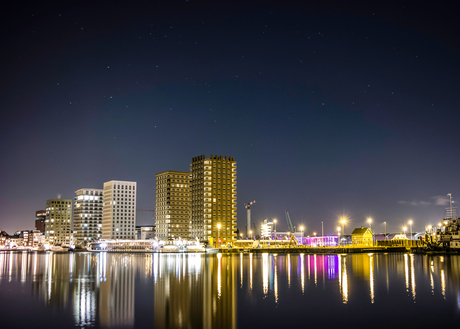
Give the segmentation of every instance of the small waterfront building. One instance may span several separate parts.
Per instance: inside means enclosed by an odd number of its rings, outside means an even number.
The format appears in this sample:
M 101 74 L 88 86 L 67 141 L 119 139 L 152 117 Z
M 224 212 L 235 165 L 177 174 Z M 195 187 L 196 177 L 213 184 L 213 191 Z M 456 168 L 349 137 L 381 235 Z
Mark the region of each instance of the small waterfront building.
M 143 226 L 136 226 L 136 234 L 137 240 L 143 240 L 154 239 L 156 235 L 156 229 L 155 225 L 145 225 Z
M 355 228 L 351 235 L 352 239 L 352 245 L 355 246 L 372 246 L 373 244 L 373 235 L 372 231 L 368 228 L 364 228 L 362 225 L 361 228 Z

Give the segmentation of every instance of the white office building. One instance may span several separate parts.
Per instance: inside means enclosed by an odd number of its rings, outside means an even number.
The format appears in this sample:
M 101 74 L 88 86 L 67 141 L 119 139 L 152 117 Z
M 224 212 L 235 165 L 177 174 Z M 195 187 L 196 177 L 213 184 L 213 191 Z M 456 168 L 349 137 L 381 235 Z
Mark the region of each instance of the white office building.
M 136 199 L 137 183 L 128 181 L 114 181 L 105 182 L 103 188 L 103 206 L 102 229 L 102 239 L 136 239 L 136 234 L 135 230 L 136 222 Z

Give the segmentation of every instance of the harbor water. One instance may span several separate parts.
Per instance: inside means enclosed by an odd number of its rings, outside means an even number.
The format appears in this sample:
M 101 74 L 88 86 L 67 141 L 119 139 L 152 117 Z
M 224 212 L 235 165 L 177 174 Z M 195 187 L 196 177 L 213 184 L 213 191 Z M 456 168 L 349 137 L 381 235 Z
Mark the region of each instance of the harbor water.
M 369 328 L 404 328 L 450 326 L 460 321 L 460 255 L 417 255 L 404 253 L 384 254 L 347 254 L 336 255 L 252 253 L 229 254 L 133 253 L 68 253 L 0 252 L 0 318 L 4 328 L 227 328 Z

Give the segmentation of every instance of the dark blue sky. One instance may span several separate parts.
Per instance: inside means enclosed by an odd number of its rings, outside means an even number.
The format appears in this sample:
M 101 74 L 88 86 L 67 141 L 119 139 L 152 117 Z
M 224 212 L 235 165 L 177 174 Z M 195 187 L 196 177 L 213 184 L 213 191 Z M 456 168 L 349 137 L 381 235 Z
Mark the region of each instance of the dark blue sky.
M 243 230 L 246 219 L 244 204 L 255 199 L 253 218 L 256 223 L 266 217 L 279 219 L 278 231 L 286 228 L 284 210 L 289 211 L 294 224 L 306 224 L 308 234 L 320 231 L 323 220 L 326 233 L 333 233 L 337 225 L 337 216 L 344 213 L 351 217 L 346 233 L 364 224 L 367 216 L 375 217 L 374 230 L 383 231 L 383 220 L 388 222 L 388 231 L 397 232 L 412 216 L 415 231 L 437 222 L 444 215 L 445 195 L 452 192 L 455 200 L 460 198 L 459 111 L 460 68 L 459 5 L 452 1 L 424 5 L 417 1 L 356 2 L 345 5 L 338 1 L 314 1 L 305 6 L 287 2 L 276 5 L 260 1 L 243 4 L 233 2 L 216 4 L 192 0 L 161 2 L 71 2 L 59 6 L 37 3 L 35 8 L 20 3 L 3 9 L 1 66 L 0 70 L 1 140 L 0 230 L 33 229 L 35 211 L 44 208 L 47 198 L 73 198 L 75 190 L 85 187 L 102 188 L 103 182 L 114 179 L 138 181 L 138 209 L 155 209 L 155 173 L 167 170 L 187 170 L 192 157 L 203 154 L 231 155 L 238 163 L 238 227 Z M 152 224 L 151 213 L 138 213 L 138 224 Z

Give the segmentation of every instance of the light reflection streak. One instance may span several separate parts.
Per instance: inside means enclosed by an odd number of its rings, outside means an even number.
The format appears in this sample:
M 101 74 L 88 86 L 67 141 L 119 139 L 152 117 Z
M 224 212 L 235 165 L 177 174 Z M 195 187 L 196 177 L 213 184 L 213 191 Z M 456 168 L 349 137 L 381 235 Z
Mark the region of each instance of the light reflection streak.
M 159 257 L 158 253 L 154 253 L 153 256 L 153 278 L 154 284 L 156 283 L 158 279 L 159 267 Z
M 405 276 L 405 280 L 406 292 L 410 291 L 409 290 L 409 274 L 408 255 L 406 254 L 404 254 L 404 260 Z
M 346 304 L 347 304 L 348 300 L 348 280 L 346 262 L 346 257 L 343 257 L 343 296 L 343 303 Z
M 433 296 L 434 294 L 434 281 L 433 277 L 434 269 L 433 263 L 431 260 L 430 272 L 430 276 L 431 290 Z
M 386 282 L 387 290 L 387 294 L 389 294 L 389 281 L 388 264 L 388 254 L 385 254 L 386 268 Z
M 441 269 L 441 286 L 442 294 L 444 298 L 445 300 L 446 298 L 446 292 L 445 290 L 446 286 L 446 282 L 444 269 Z
M 263 266 L 262 270 L 263 284 L 263 291 L 264 295 L 267 295 L 268 291 L 268 286 L 269 282 L 268 277 L 269 277 L 268 273 L 269 271 L 268 258 L 268 253 L 263 253 L 262 256 Z
M 275 303 L 278 304 L 278 282 L 277 265 L 276 260 L 277 254 L 274 254 L 274 287 Z
M 222 277 L 222 254 L 220 253 L 217 254 L 218 263 L 218 267 L 217 284 L 218 296 L 219 300 L 221 298 L 222 288 L 221 275 Z
M 252 263 L 253 259 L 253 253 L 250 253 L 249 257 L 250 259 L 249 258 L 250 264 L 250 279 L 249 277 L 250 283 L 250 289 L 252 292 L 253 286 L 253 261 Z
M 315 253 L 314 258 L 314 278 L 315 288 L 317 285 L 317 256 Z
M 415 303 L 416 295 L 416 289 L 415 274 L 414 257 L 414 255 L 412 254 L 410 255 L 411 261 L 411 287 L 412 297 Z
M 371 303 L 374 303 L 374 276 L 373 259 L 373 254 L 370 254 L 369 260 L 370 264 L 370 291 Z
M 343 290 L 342 283 L 342 255 L 338 255 L 338 261 L 339 265 L 338 270 L 339 268 L 339 290 L 341 294 Z
M 13 258 L 13 252 L 10 252 L 9 255 L 10 256 L 9 259 L 10 260 L 9 263 L 9 282 L 11 282 L 12 277 L 13 261 L 12 262 Z
M 27 267 L 27 252 L 22 252 L 21 257 L 21 282 L 25 282 L 26 281 Z
M 300 257 L 301 265 L 301 284 L 302 294 L 304 294 L 305 288 L 305 274 L 304 259 L 304 255 L 302 252 L 299 257 Z
M 244 287 L 243 286 L 243 253 L 240 253 L 240 288 Z
M 291 283 L 291 267 L 290 254 L 286 255 L 289 257 L 287 257 L 288 265 L 288 286 L 290 289 Z

